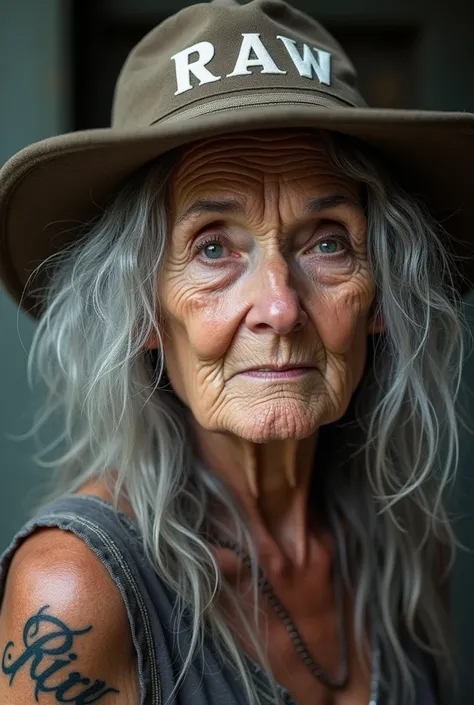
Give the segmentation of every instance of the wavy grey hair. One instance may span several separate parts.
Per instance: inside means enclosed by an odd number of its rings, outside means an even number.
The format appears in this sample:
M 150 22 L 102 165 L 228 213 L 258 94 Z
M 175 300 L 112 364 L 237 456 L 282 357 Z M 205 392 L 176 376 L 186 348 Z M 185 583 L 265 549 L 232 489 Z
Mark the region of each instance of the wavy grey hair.
M 370 658 L 365 633 L 368 620 L 373 620 L 385 663 L 390 705 L 415 703 L 415 669 L 405 646 L 408 637 L 432 658 L 443 689 L 447 687 L 446 673 L 453 673 L 448 619 L 438 589 L 441 568 L 451 571 L 457 543 L 444 501 L 458 463 L 458 431 L 461 418 L 456 407 L 465 350 L 464 334 L 470 334 L 451 278 L 457 264 L 444 244 L 446 235 L 425 208 L 395 182 L 377 159 L 353 139 L 322 132 L 332 163 L 361 185 L 368 219 L 368 252 L 377 287 L 376 305 L 385 320 L 385 332 L 369 337 L 366 370 L 343 419 L 320 429 L 311 503 L 335 535 L 347 588 L 354 594 L 354 628 L 359 652 Z M 256 634 L 256 623 L 245 618 L 238 599 L 223 578 L 203 536 L 217 528 L 208 509 L 215 500 L 225 505 L 234 523 L 233 537 L 249 546 L 254 572 L 257 568 L 256 550 L 250 532 L 228 491 L 193 453 L 187 411 L 175 396 L 166 379 L 165 360 L 143 347 L 153 329 L 159 337 L 157 283 L 165 252 L 169 222 L 166 191 L 180 152 L 175 150 L 137 172 L 75 242 L 47 260 L 50 278 L 42 293 L 43 313 L 34 336 L 28 367 L 30 385 L 35 370 L 49 390 L 31 434 L 59 410 L 65 426 L 56 443 L 67 442 L 67 450 L 52 461 L 41 460 L 48 447 L 35 456 L 39 465 L 56 470 L 54 488 L 47 500 L 76 491 L 85 481 L 99 477 L 110 485 L 116 506 L 121 492 L 125 491 L 143 536 L 145 550 L 160 577 L 177 595 L 176 619 L 191 613 L 190 651 L 183 655 L 182 679 L 208 636 L 222 659 L 236 667 L 250 704 L 259 702 L 251 670 L 223 616 L 216 598 L 221 590 L 232 602 L 269 675 L 275 703 L 281 695 Z M 258 617 L 258 589 L 255 583 L 253 621 Z

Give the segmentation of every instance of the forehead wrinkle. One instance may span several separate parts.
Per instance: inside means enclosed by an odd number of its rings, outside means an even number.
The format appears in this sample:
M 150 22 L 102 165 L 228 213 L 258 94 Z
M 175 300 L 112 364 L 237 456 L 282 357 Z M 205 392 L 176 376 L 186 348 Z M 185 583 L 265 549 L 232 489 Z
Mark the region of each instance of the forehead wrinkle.
M 258 152 L 273 155 L 276 151 L 280 154 L 284 152 L 292 153 L 296 151 L 315 152 L 326 154 L 326 149 L 321 137 L 313 130 L 289 128 L 283 129 L 248 131 L 246 133 L 234 134 L 206 138 L 193 143 L 183 150 L 183 155 L 192 161 L 203 152 L 210 156 L 214 154 L 220 155 L 226 152 L 230 154 L 237 152 L 251 155 Z
M 280 179 L 264 175 L 263 180 L 257 180 L 256 187 L 263 192 L 258 197 L 255 187 L 250 194 L 244 191 L 213 189 L 204 192 L 202 197 L 200 192 L 184 201 L 181 214 L 176 214 L 175 225 L 198 220 L 207 213 L 214 215 L 220 214 L 240 217 L 261 220 L 268 223 L 278 214 L 277 222 L 281 224 L 288 219 L 284 212 L 286 209 L 294 215 L 301 211 L 300 216 L 296 215 L 296 223 L 301 222 L 312 215 L 321 214 L 331 211 L 354 212 L 365 215 L 362 206 L 355 193 L 336 182 L 333 189 L 325 187 L 320 195 L 313 196 L 315 189 L 308 189 L 308 195 L 295 197 L 295 191 L 286 192 Z
M 246 169 L 236 164 L 234 168 L 216 170 L 212 164 L 206 164 L 202 170 L 198 171 L 186 179 L 181 179 L 175 182 L 176 190 L 180 191 L 180 200 L 186 204 L 199 197 L 211 198 L 215 196 L 235 198 L 236 194 L 244 200 L 255 195 L 255 191 L 261 188 L 265 191 L 265 184 L 272 183 L 278 183 L 279 192 L 284 185 L 291 185 L 294 192 L 286 195 L 292 197 L 300 190 L 317 195 L 322 190 L 322 195 L 337 193 L 344 191 L 351 195 L 358 202 L 359 190 L 357 184 L 343 175 L 329 169 L 321 170 L 313 174 L 303 173 L 305 165 L 298 164 L 290 171 L 287 167 L 283 173 L 278 173 L 274 170 L 269 171 L 259 168 Z
M 186 165 L 191 172 L 195 167 L 196 163 L 201 166 L 203 157 L 215 167 L 219 162 L 233 160 L 248 161 L 253 167 L 256 160 L 263 161 L 267 166 L 272 163 L 278 172 L 287 168 L 288 162 L 314 162 L 314 160 L 328 164 L 328 156 L 324 145 L 313 140 L 298 140 L 295 146 L 295 139 L 265 141 L 243 137 L 239 139 L 227 139 L 211 138 L 205 141 L 194 144 L 183 153 L 180 164 L 177 168 L 178 172 Z
M 187 178 L 176 179 L 175 184 L 186 192 L 193 189 L 197 183 L 199 191 L 209 183 L 212 191 L 223 193 L 234 193 L 234 189 L 241 177 L 247 187 L 249 181 L 261 184 L 265 181 L 276 180 L 286 183 L 296 182 L 300 181 L 305 190 L 312 190 L 311 180 L 315 182 L 313 186 L 320 187 L 323 180 L 324 189 L 335 184 L 338 189 L 342 186 L 347 187 L 350 192 L 356 192 L 356 183 L 344 175 L 328 168 L 314 173 L 300 173 L 305 170 L 305 164 L 298 163 L 290 170 L 287 164 L 280 173 L 275 170 L 269 171 L 255 167 L 247 169 L 241 164 L 237 164 L 224 168 L 216 169 L 214 164 L 205 163 L 201 170 L 195 170 L 195 174 L 186 174 Z M 216 185 L 227 179 L 234 183 L 231 188 L 216 188 Z
M 287 170 L 294 164 L 297 166 L 301 165 L 326 169 L 332 172 L 336 172 L 336 168 L 330 162 L 328 156 L 324 150 L 317 150 L 317 154 L 307 149 L 290 149 L 285 152 L 281 150 L 266 150 L 261 153 L 258 149 L 254 149 L 244 152 L 240 152 L 238 156 L 243 161 L 254 165 L 256 162 L 265 166 L 270 166 L 278 172 Z M 224 153 L 220 153 L 220 158 L 225 158 Z
M 298 188 L 315 196 L 339 193 L 343 190 L 358 200 L 357 184 L 333 167 L 323 146 L 314 142 L 298 143 L 295 150 L 295 140 L 287 138 L 284 151 L 281 142 L 270 141 L 265 142 L 245 138 L 223 145 L 221 141 L 211 138 L 204 144 L 198 143 L 185 153 L 173 176 L 173 194 L 183 208 L 200 198 L 213 199 L 235 197 L 241 202 L 245 211 L 249 213 L 249 204 L 254 213 L 263 207 L 265 218 L 272 205 L 268 201 L 277 199 L 279 212 L 288 199 L 293 200 L 296 191 L 299 200 Z M 270 183 L 277 184 L 278 198 L 268 188 Z M 280 187 L 285 184 L 293 184 L 290 194 Z M 239 188 L 239 181 L 243 182 L 244 188 Z M 256 198 L 261 189 L 260 199 Z
M 187 220 L 186 211 L 191 210 L 194 204 L 203 201 L 212 202 L 229 201 L 229 203 L 235 202 L 235 208 L 216 208 L 215 212 L 238 214 L 239 210 L 244 213 L 247 207 L 248 197 L 244 190 L 241 191 L 236 188 L 218 188 L 215 184 L 216 179 L 214 175 L 210 174 L 208 179 L 198 179 L 197 183 L 192 180 L 186 183 L 181 192 L 179 200 L 182 211 L 181 215 L 175 214 L 177 224 L 183 220 Z M 199 218 L 200 214 L 197 212 L 188 217 L 193 219 Z M 205 187 L 207 182 L 210 182 L 211 187 L 207 189 L 201 187 Z M 206 212 L 206 207 L 204 207 L 202 212 Z M 209 213 L 212 210 L 207 209 Z
M 215 163 L 207 161 L 201 163 L 191 170 L 182 170 L 182 173 L 175 173 L 171 181 L 172 186 L 175 191 L 180 190 L 186 194 L 197 185 L 199 189 L 210 183 L 214 190 L 216 183 L 226 179 L 234 180 L 241 175 L 247 184 L 249 180 L 257 182 L 262 179 L 257 170 L 244 165 L 240 162 L 232 164 L 227 158 L 226 160 L 216 160 Z
M 293 173 L 297 174 L 305 170 L 314 171 L 317 176 L 336 175 L 346 178 L 343 173 L 335 169 L 324 155 L 319 156 L 304 154 L 298 154 L 293 151 L 286 156 L 275 152 L 262 155 L 254 151 L 247 154 L 241 153 L 236 154 L 220 153 L 213 159 L 201 159 L 199 164 L 196 160 L 192 170 L 186 170 L 188 175 L 193 176 L 196 171 L 200 175 L 222 171 L 232 173 L 240 172 L 246 175 L 261 172 L 266 176 L 270 173 L 281 176 L 288 174 L 289 178 Z
M 201 174 L 205 169 L 216 170 L 223 165 L 231 164 L 234 170 L 237 162 L 243 167 L 271 169 L 276 173 L 286 173 L 294 163 L 297 168 L 307 166 L 311 169 L 334 172 L 334 168 L 329 162 L 327 151 L 323 142 L 314 138 L 306 130 L 303 134 L 293 130 L 283 132 L 284 140 L 281 133 L 277 132 L 273 138 L 266 133 L 259 138 L 249 136 L 249 133 L 242 135 L 211 138 L 194 143 L 182 152 L 180 163 L 176 166 L 178 178 L 187 173 L 188 178 L 196 171 Z

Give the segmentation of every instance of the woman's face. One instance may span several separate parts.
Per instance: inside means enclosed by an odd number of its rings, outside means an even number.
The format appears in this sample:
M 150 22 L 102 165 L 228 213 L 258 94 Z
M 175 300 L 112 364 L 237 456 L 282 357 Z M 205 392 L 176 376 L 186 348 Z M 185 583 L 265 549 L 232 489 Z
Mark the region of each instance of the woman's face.
M 322 144 L 312 132 L 286 130 L 209 139 L 188 147 L 173 175 L 171 185 L 171 230 L 167 256 L 160 280 L 166 367 L 172 386 L 204 429 L 233 434 L 254 442 L 308 437 L 321 425 L 335 421 L 343 415 L 364 371 L 369 310 L 376 291 L 367 258 L 367 224 L 355 183 L 331 167 Z

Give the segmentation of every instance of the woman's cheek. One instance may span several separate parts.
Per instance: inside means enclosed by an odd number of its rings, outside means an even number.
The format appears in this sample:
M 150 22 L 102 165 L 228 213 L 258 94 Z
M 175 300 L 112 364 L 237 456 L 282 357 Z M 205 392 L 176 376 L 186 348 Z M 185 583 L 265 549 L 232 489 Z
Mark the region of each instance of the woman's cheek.
M 216 362 L 224 358 L 246 315 L 249 297 L 248 284 L 250 271 L 248 257 L 227 257 L 223 263 L 207 264 L 197 257 L 182 266 L 170 266 L 163 272 L 162 287 L 162 301 L 168 323 L 166 327 L 171 344 L 176 341 L 178 329 L 182 332 L 179 337 L 183 343 L 183 332 L 191 355 L 201 362 L 206 363 Z
M 189 264 L 187 268 L 186 275 L 188 281 L 195 290 L 208 293 L 220 293 L 239 285 L 240 280 L 245 276 L 248 269 L 248 259 L 237 254 L 227 256 L 223 261 L 207 261 L 200 256 L 196 256 Z
M 190 300 L 185 322 L 189 342 L 199 360 L 204 362 L 218 359 L 224 357 L 236 334 L 244 313 L 236 296 L 226 292 L 221 292 L 217 295 L 208 293 L 197 295 Z

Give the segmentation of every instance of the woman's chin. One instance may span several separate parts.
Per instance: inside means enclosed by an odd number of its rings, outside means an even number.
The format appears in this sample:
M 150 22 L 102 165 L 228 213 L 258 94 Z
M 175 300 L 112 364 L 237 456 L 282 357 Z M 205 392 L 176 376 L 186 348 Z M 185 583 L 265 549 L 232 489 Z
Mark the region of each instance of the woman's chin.
M 301 440 L 314 434 L 320 425 L 324 410 L 317 404 L 287 399 L 282 400 L 267 401 L 255 407 L 246 404 L 246 408 L 233 410 L 226 417 L 225 431 L 253 443 L 264 443 L 272 441 L 292 439 Z

